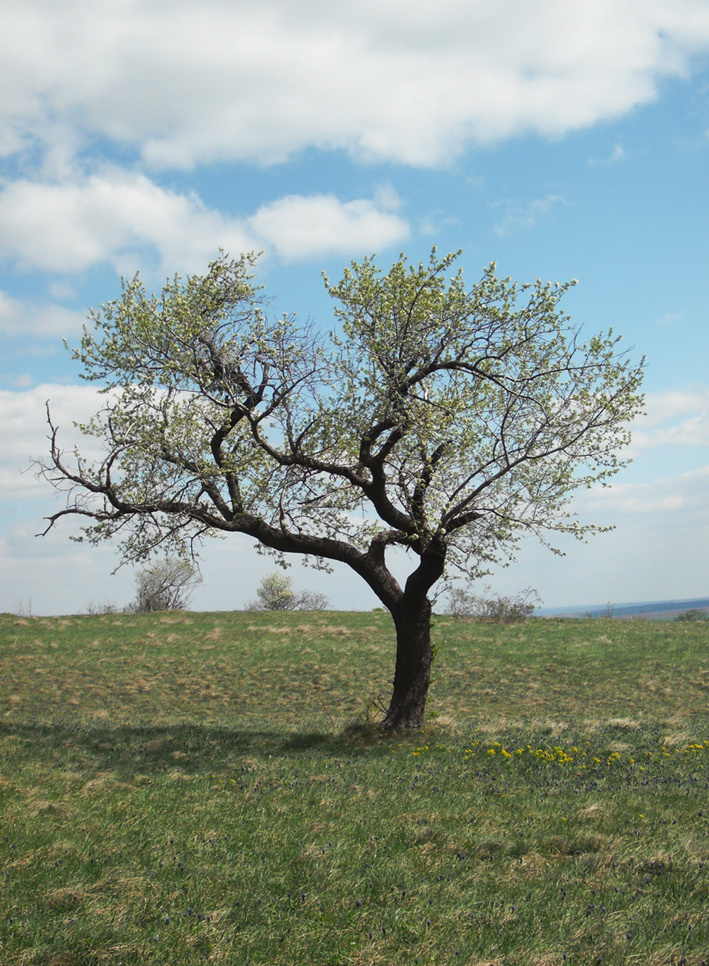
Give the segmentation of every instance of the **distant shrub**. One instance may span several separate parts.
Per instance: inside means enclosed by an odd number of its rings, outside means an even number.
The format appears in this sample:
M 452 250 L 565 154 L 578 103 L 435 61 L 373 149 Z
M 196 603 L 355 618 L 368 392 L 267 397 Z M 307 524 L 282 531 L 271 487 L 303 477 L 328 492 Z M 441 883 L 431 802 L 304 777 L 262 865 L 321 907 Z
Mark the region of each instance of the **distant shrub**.
M 674 619 L 675 621 L 684 622 L 702 622 L 709 621 L 709 612 L 694 608 L 678 615 Z
M 326 610 L 329 605 L 329 599 L 323 594 L 308 590 L 298 593 L 292 589 L 292 577 L 282 574 L 274 573 L 264 577 L 256 591 L 257 600 L 250 602 L 247 606 L 247 610 L 268 610 L 272 611 L 295 610 Z
M 107 615 L 116 614 L 120 612 L 119 608 L 114 604 L 110 602 L 100 603 L 98 604 L 91 601 L 87 604 L 87 614 L 96 616 L 101 615 Z
M 596 611 L 586 611 L 585 616 L 586 618 L 595 619 L 614 619 L 616 616 L 616 606 L 609 602 L 603 609 Z
M 489 596 L 491 588 L 485 587 L 485 595 L 477 595 L 463 588 L 454 588 L 449 592 L 447 613 L 457 618 L 508 624 L 521 622 L 530 617 L 541 600 L 536 590 L 530 587 L 513 596 Z
M 321 593 L 309 590 L 305 590 L 298 595 L 298 601 L 296 609 L 306 611 L 313 611 L 326 610 L 329 606 L 329 600 L 327 596 Z
M 274 573 L 264 577 L 256 590 L 257 600 L 250 603 L 247 609 L 258 610 L 292 610 L 296 608 L 297 597 L 292 587 L 292 579 L 285 575 Z
M 135 613 L 143 613 L 186 609 L 188 605 L 195 587 L 202 580 L 197 569 L 189 560 L 169 557 L 139 572 L 136 577 L 136 597 L 127 609 Z
M 32 601 L 31 595 L 26 602 L 24 601 L 17 602 L 15 606 L 15 614 L 17 617 L 26 618 L 33 616 Z

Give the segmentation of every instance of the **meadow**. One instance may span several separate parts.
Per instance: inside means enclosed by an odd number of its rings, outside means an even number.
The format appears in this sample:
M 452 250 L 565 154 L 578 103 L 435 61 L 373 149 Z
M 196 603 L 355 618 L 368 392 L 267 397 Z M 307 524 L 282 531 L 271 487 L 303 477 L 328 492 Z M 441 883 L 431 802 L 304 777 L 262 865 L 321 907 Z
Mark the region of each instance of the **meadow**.
M 423 964 L 516 966 L 709 964 L 709 624 L 610 620 L 531 620 L 513 627 L 435 619 L 436 658 L 427 727 L 413 734 L 384 736 L 375 727 L 380 702 L 386 701 L 393 667 L 393 627 L 386 613 L 189 613 L 39 618 L 0 615 L 0 962 L 5 966 L 100 966 L 104 964 L 216 964 L 346 966 Z

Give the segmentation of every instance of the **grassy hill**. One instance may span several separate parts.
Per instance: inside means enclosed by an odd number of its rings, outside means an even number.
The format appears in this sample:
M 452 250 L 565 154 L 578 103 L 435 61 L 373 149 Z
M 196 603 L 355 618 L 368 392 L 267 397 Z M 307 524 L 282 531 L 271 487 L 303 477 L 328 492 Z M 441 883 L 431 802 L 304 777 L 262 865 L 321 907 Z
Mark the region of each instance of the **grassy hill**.
M 539 619 L 508 628 L 438 619 L 433 632 L 437 652 L 428 726 L 419 734 L 383 737 L 372 725 L 393 673 L 393 627 L 385 613 L 250 613 L 0 618 L 0 962 L 9 966 L 92 966 L 100 964 L 481 964 L 693 964 L 709 962 L 709 624 Z

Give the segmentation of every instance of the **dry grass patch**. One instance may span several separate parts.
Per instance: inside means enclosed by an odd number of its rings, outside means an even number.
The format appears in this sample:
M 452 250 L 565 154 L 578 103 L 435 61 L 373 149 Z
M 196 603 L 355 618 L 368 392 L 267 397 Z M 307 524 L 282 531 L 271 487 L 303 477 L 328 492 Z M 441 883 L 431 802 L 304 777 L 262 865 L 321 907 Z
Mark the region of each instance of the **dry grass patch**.
M 577 817 L 582 821 L 586 821 L 604 817 L 606 813 L 606 808 L 599 803 L 595 802 L 581 809 L 577 813 Z
M 634 731 L 640 727 L 640 723 L 636 720 L 629 718 L 610 718 L 607 724 L 611 727 L 627 729 Z
M 661 744 L 666 747 L 674 749 L 678 749 L 688 746 L 694 739 L 692 733 L 687 731 L 676 731 L 665 734 L 661 739 Z

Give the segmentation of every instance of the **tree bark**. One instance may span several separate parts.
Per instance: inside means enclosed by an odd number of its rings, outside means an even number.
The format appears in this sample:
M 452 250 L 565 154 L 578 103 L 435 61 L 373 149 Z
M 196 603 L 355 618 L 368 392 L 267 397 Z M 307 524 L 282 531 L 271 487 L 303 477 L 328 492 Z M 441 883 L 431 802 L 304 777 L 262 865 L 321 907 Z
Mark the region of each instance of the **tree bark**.
M 393 612 L 397 640 L 396 665 L 393 691 L 389 707 L 383 723 L 385 728 L 393 730 L 402 730 L 422 727 L 430 682 L 432 659 L 431 634 L 431 602 L 426 598 L 413 602 L 405 595 L 399 606 Z

